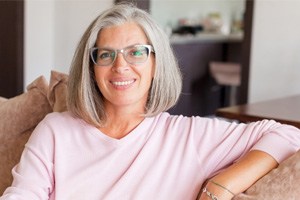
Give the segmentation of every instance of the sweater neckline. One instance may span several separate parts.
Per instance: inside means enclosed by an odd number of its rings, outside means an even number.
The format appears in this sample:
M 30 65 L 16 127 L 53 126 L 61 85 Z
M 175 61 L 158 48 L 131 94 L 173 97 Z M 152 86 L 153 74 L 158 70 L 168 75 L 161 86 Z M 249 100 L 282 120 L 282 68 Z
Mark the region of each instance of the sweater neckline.
M 148 131 L 151 127 L 152 122 L 156 119 L 155 118 L 159 116 L 160 114 L 159 115 L 152 117 L 146 117 L 142 120 L 140 124 L 139 124 L 131 131 L 125 136 L 119 139 L 111 137 L 107 135 L 101 131 L 97 128 L 85 122 L 83 122 L 85 127 L 88 131 L 89 132 L 101 140 L 107 142 L 105 143 L 113 144 L 118 146 L 129 142 L 139 137 L 144 137 L 146 138 L 148 134 L 147 133 L 147 129 Z

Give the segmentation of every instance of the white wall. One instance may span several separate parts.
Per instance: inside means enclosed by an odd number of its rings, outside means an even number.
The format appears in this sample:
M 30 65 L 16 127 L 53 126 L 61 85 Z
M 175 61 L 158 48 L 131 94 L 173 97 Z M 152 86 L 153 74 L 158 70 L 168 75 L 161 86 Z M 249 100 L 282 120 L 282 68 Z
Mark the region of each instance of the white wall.
M 25 87 L 40 75 L 44 75 L 48 80 L 52 69 L 62 72 L 68 73 L 73 54 L 81 36 L 91 21 L 103 10 L 109 7 L 113 4 L 114 0 L 88 0 L 86 1 L 80 0 L 25 0 L 25 38 L 24 79 L 24 85 Z
M 299 54 L 300 50 L 300 0 L 256 0 L 255 2 L 252 47 L 251 65 L 249 89 L 249 101 L 253 102 L 300 93 L 300 58 Z M 68 72 L 73 53 L 81 35 L 92 19 L 100 12 L 113 4 L 113 0 L 90 0 L 86 1 L 80 0 L 25 0 L 25 30 L 24 87 L 40 75 L 44 75 L 48 79 L 52 68 L 53 69 L 64 72 Z
M 45 77 L 49 77 L 50 71 L 53 66 L 54 60 L 54 18 L 53 20 L 54 12 L 54 2 L 49 1 L 25 0 L 25 20 L 24 25 L 25 28 L 24 35 L 24 87 L 25 87 L 36 78 L 41 75 L 44 75 Z
M 257 0 L 255 1 L 252 45 L 249 91 L 249 102 L 254 102 L 287 96 L 296 94 L 300 94 L 300 11 L 300 0 Z
M 229 29 L 233 17 L 241 17 L 244 11 L 245 5 L 244 0 L 151 0 L 150 6 L 150 10 L 155 20 L 159 22 L 162 27 L 171 26 L 175 29 L 178 24 L 178 19 L 186 19 L 200 21 L 207 17 L 209 13 L 214 12 L 219 12 L 222 18 L 223 24 Z

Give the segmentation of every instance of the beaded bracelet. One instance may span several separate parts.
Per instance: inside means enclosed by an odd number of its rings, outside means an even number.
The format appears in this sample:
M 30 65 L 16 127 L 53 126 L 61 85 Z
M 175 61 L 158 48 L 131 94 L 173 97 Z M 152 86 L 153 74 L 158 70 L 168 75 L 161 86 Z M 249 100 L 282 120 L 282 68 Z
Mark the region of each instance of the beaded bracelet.
M 219 200 L 217 196 L 216 196 L 210 192 L 208 191 L 206 187 L 204 187 L 202 191 L 204 193 L 213 200 Z

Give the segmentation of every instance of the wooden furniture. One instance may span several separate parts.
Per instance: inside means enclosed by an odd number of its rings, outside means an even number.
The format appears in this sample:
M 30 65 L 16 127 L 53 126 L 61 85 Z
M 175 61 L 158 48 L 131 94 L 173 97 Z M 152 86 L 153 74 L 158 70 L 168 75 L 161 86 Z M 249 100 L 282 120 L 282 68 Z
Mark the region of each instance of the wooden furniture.
M 0 96 L 8 98 L 13 97 L 23 92 L 23 54 L 24 40 L 23 36 L 24 28 L 24 0 L 19 0 L 17 1 L 0 1 L 0 23 L 1 25 L 0 38 Z
M 279 122 L 296 126 L 296 127 L 300 128 L 300 95 L 294 95 L 296 96 L 291 96 L 272 100 L 255 103 L 250 104 L 246 104 L 229 107 L 217 109 L 216 115 L 220 117 L 237 120 L 241 122 L 249 122 L 256 121 L 264 119 L 273 119 Z
M 242 48 L 242 40 L 233 41 L 221 40 L 212 40 L 199 37 L 191 43 L 188 41 L 184 42 L 180 41 L 180 42 L 172 40 L 171 44 L 178 61 L 180 69 L 183 75 L 183 86 L 181 95 L 179 100 L 175 107 L 171 108 L 168 112 L 172 114 L 179 115 L 181 114 L 187 116 L 205 116 L 214 114 L 217 108 L 224 106 L 228 106 L 228 104 L 221 104 L 221 87 L 212 77 L 209 70 L 209 63 L 212 61 L 218 61 L 231 60 L 229 61 L 240 63 L 241 54 L 239 50 Z M 231 55 L 235 52 L 235 56 Z

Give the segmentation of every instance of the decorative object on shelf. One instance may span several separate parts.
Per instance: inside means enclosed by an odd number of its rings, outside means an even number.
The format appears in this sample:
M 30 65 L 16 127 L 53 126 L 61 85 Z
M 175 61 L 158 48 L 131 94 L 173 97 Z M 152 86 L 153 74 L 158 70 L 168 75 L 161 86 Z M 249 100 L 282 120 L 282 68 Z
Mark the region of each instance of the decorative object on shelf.
M 209 32 L 220 33 L 223 23 L 221 14 L 218 12 L 210 12 L 207 17 L 203 20 L 204 31 Z

